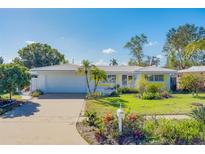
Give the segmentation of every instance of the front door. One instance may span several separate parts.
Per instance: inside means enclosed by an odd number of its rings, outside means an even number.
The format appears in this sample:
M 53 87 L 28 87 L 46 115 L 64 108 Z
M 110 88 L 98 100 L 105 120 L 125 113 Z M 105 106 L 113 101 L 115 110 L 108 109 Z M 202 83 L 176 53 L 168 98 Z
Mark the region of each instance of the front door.
M 127 86 L 127 75 L 122 75 L 122 86 Z

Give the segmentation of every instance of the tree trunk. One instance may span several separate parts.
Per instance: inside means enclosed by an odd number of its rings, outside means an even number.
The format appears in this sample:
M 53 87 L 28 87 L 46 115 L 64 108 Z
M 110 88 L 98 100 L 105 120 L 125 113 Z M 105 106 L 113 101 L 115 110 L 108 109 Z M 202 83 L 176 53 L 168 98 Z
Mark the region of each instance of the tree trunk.
M 87 86 L 89 94 L 91 94 L 90 87 L 88 79 L 88 73 L 86 72 L 85 74 L 86 78 Z
M 12 97 L 12 90 L 11 92 L 10 90 L 9 95 L 10 101 Z
M 94 92 L 95 94 L 99 81 L 97 81 L 95 83 Z

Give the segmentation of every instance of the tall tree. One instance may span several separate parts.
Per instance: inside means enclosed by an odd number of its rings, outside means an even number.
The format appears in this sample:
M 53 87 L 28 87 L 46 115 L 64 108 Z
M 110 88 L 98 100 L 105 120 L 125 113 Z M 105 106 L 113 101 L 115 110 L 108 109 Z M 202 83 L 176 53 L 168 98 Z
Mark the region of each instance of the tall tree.
M 55 49 L 50 46 L 46 44 L 36 43 L 32 43 L 23 48 L 18 51 L 19 57 L 19 59 L 17 59 L 27 67 L 30 68 L 46 66 L 55 65 L 64 63 L 68 62 L 65 59 L 64 55 L 60 53 L 57 49 Z
M 117 66 L 118 64 L 117 60 L 113 58 L 113 59 L 110 60 L 110 64 L 108 65 L 113 66 Z
M 126 48 L 130 49 L 131 55 L 132 55 L 132 59 L 131 59 L 129 64 L 133 65 L 134 64 L 141 66 L 143 65 L 143 56 L 144 58 L 143 51 L 143 47 L 147 42 L 148 44 L 148 41 L 147 36 L 146 36 L 143 34 L 139 35 L 139 36 L 137 35 L 131 38 L 131 40 L 125 44 L 124 48 Z
M 90 87 L 89 80 L 90 73 L 91 69 L 95 66 L 93 65 L 87 60 L 84 60 L 80 63 L 82 63 L 82 66 L 79 67 L 78 72 L 79 73 L 85 75 L 87 86 L 87 88 L 90 95 L 91 93 Z
M 4 62 L 4 61 L 3 57 L 0 57 L 0 64 L 3 64 Z
M 159 66 L 160 62 L 160 58 L 159 58 L 155 56 L 147 56 L 147 58 L 144 62 L 144 66 L 153 66 L 151 65 Z
M 198 51 L 198 50 L 202 51 L 200 50 L 205 51 L 205 38 L 204 38 L 202 39 L 201 39 L 197 41 L 195 41 L 191 43 L 186 46 L 186 52 L 192 53 Z
M 30 78 L 30 74 L 27 68 L 26 67 L 15 64 L 3 64 L 1 65 L 0 66 L 0 91 L 9 93 L 10 97 L 10 101 L 11 100 L 13 91 L 14 92 L 16 92 L 17 88 L 19 90 L 21 90 L 27 86 L 29 86 L 31 77 Z
M 184 24 L 186 25 L 182 25 L 176 28 L 173 28 L 169 30 L 166 37 L 167 37 L 166 42 L 163 48 L 163 52 L 165 52 L 167 57 L 167 66 L 170 67 L 178 69 L 183 69 L 192 65 L 193 61 L 192 59 L 194 55 L 195 56 L 200 57 L 196 55 L 198 54 L 194 54 L 186 52 L 185 47 L 186 49 L 186 46 L 194 41 L 201 40 L 199 39 L 205 38 L 205 31 L 204 27 L 199 27 L 194 25 L 188 24 Z
M 93 93 L 95 93 L 97 89 L 98 85 L 100 81 L 106 81 L 107 79 L 107 74 L 104 70 L 100 70 L 99 68 L 95 66 L 91 71 L 91 76 L 90 74 L 91 80 L 94 80 L 94 86 Z

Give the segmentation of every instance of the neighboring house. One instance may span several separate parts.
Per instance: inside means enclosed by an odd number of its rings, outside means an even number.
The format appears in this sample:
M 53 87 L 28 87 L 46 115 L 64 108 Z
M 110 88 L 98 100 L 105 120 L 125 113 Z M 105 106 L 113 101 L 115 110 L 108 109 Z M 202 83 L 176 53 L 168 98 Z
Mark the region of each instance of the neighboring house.
M 31 73 L 38 74 L 36 78 L 32 78 L 31 87 L 31 91 L 39 89 L 46 93 L 87 93 L 87 87 L 85 77 L 77 73 L 77 71 L 80 65 L 68 64 L 61 65 L 57 65 L 44 67 L 36 68 L 31 69 Z M 177 71 L 169 69 L 161 68 L 154 66 L 147 67 L 129 66 L 99 66 L 97 67 L 107 72 L 107 82 L 101 82 L 97 90 L 102 92 L 118 84 L 121 87 L 136 87 L 138 82 L 141 77 L 144 77 L 147 81 L 152 82 L 165 83 L 166 87 L 170 90 L 172 83 L 172 78 L 176 77 L 175 76 L 176 72 Z M 91 88 L 94 86 L 91 82 Z
M 179 75 L 181 74 L 188 73 L 194 73 L 201 74 L 205 73 L 205 66 L 194 66 L 190 67 L 190 68 L 178 71 Z

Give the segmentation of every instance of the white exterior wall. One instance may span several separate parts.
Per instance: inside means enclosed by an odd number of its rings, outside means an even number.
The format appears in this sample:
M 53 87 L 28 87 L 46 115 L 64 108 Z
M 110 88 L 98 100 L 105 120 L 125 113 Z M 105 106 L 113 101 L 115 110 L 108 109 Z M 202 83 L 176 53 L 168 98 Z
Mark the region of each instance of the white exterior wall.
M 85 77 L 83 76 L 78 75 L 75 71 L 40 71 L 36 73 L 38 73 L 37 84 L 37 89 L 39 89 L 46 93 L 86 93 L 87 89 Z

